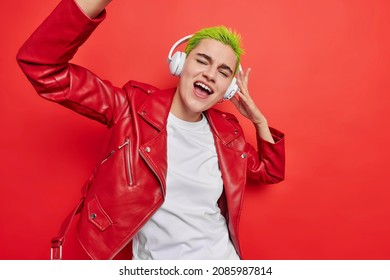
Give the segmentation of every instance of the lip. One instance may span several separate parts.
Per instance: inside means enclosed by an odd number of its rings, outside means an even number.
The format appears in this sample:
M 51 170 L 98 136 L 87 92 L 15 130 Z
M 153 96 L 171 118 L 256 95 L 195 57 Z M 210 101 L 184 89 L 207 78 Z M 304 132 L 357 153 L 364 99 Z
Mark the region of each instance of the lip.
M 210 95 L 214 93 L 215 92 L 212 86 L 208 83 L 204 81 L 200 80 L 196 80 L 194 83 L 194 85 L 197 83 L 202 83 L 208 87 L 211 91 L 211 93 L 207 95 Z
M 209 96 L 209 94 L 205 94 L 199 90 L 198 89 L 198 88 L 194 86 L 193 91 L 194 94 L 197 98 L 202 99 L 207 99 Z
M 196 80 L 193 84 L 193 90 L 194 94 L 197 98 L 205 100 L 206 99 L 210 96 L 214 94 L 214 90 L 210 84 L 201 80 Z M 208 87 L 211 91 L 213 93 L 204 94 L 204 92 L 199 90 L 197 86 L 194 85 L 197 83 L 202 83 Z

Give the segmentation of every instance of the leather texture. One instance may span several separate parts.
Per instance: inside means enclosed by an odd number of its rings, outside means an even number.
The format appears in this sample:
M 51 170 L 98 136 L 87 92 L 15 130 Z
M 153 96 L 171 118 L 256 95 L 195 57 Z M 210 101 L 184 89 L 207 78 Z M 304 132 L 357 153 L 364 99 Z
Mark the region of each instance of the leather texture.
M 17 57 L 18 63 L 40 96 L 46 99 L 60 104 L 107 126 L 108 132 L 99 161 L 83 188 L 83 199 L 70 216 L 80 212 L 80 218 L 77 225 L 77 236 L 85 251 L 94 259 L 111 259 L 128 244 L 136 233 L 163 202 L 166 189 L 167 162 L 166 153 L 167 140 L 166 123 L 175 89 L 160 90 L 150 85 L 130 80 L 123 88 L 113 86 L 109 81 L 103 80 L 90 71 L 80 66 L 69 63 L 77 50 L 105 17 L 105 11 L 96 19 L 92 20 L 85 16 L 72 0 L 63 0 L 20 49 Z M 272 144 L 259 138 L 257 150 L 245 141 L 242 129 L 234 115 L 211 109 L 204 113 L 210 124 L 214 138 L 224 185 L 224 190 L 218 204 L 227 220 L 230 237 L 238 253 L 242 258 L 239 239 L 239 225 L 245 187 L 248 182 L 255 185 L 277 183 L 284 179 L 284 137 L 281 132 L 271 129 L 276 144 Z M 71 218 L 67 217 L 58 239 L 61 244 Z

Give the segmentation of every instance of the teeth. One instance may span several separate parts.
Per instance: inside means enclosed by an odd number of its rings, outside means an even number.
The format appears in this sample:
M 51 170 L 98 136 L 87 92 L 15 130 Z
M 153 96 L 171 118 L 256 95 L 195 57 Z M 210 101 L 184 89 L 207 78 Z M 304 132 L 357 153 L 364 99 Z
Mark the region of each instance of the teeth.
M 201 87 L 210 93 L 212 93 L 211 89 L 206 85 L 200 82 L 198 82 L 194 84 Z

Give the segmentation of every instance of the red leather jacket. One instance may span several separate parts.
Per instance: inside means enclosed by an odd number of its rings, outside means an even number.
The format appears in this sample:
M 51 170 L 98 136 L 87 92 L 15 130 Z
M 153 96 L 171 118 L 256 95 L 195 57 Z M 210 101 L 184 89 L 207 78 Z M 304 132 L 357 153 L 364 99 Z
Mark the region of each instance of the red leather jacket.
M 104 12 L 98 19 L 89 20 L 72 0 L 63 0 L 52 13 L 32 35 L 22 47 L 17 56 L 18 63 L 39 94 L 46 99 L 56 102 L 107 126 L 109 136 L 95 169 L 83 189 L 83 199 L 65 222 L 58 238 L 54 241 L 55 246 L 61 244 L 74 214 L 79 211 L 81 215 L 77 227 L 78 238 L 85 251 L 94 259 L 111 259 L 126 245 L 143 225 L 163 203 L 166 190 L 167 159 L 166 154 L 167 139 L 166 122 L 175 89 L 161 90 L 149 85 L 133 81 L 129 82 L 122 88 L 115 87 L 110 82 L 102 80 L 86 69 L 69 62 L 79 47 L 88 37 L 104 17 Z M 239 224 L 245 186 L 249 180 L 252 184 L 269 183 L 276 183 L 284 179 L 284 141 L 283 134 L 271 128 L 276 145 L 258 138 L 258 151 L 245 141 L 242 129 L 234 115 L 211 109 L 205 112 L 213 133 L 225 190 L 218 202 L 222 213 L 226 219 L 231 239 L 240 257 Z

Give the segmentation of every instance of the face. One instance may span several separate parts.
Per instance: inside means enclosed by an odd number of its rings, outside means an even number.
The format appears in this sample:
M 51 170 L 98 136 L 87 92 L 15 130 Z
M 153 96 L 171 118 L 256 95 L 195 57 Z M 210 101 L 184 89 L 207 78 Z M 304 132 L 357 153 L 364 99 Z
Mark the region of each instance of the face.
M 233 78 L 237 59 L 235 53 L 231 47 L 213 39 L 203 39 L 189 54 L 186 59 L 177 89 L 172 103 L 171 112 L 177 117 L 187 121 L 200 121 L 201 113 L 214 105 L 219 101 L 222 100 L 225 93 Z

